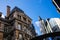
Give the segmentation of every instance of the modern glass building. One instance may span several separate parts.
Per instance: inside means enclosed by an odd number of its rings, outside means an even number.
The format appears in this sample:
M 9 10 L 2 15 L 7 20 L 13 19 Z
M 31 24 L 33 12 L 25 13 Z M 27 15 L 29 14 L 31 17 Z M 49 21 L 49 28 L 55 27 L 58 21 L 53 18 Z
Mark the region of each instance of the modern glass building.
M 41 19 L 43 20 L 39 20 L 40 22 L 40 30 L 41 28 L 40 32 L 41 31 L 43 35 L 49 33 L 57 32 L 60 31 L 60 18 L 49 18 L 45 20 Z M 60 39 L 60 35 L 59 38 L 57 35 L 55 38 L 54 36 L 52 40 L 54 40 L 57 39 L 55 40 Z M 44 40 L 47 40 L 53 37 L 49 37 Z
M 47 29 L 49 29 L 48 32 L 51 31 L 52 32 L 59 32 L 60 30 L 60 18 L 50 18 L 48 23 L 49 25 Z M 54 36 L 52 40 L 58 40 L 59 39 L 60 40 L 60 36 L 56 36 L 55 38 Z M 52 30 L 50 30 L 50 29 L 51 29 Z
M 49 21 L 50 24 L 53 31 L 53 32 L 57 32 L 60 31 L 60 19 L 58 18 L 51 18 Z

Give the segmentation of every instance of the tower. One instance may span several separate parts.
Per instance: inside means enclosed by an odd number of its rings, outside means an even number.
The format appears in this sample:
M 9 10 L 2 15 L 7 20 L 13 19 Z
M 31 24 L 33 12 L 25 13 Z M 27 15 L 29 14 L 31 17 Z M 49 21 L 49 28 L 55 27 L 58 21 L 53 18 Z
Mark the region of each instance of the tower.
M 42 34 L 46 34 L 47 32 L 47 30 L 45 24 L 45 20 L 43 20 L 39 15 L 38 19 L 39 18 L 40 30 Z

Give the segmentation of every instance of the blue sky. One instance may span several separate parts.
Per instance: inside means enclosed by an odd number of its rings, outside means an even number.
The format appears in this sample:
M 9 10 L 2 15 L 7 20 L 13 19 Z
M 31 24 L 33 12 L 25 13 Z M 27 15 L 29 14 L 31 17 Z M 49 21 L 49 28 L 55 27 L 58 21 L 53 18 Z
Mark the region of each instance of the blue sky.
M 0 12 L 2 12 L 5 16 L 6 14 L 6 7 L 8 4 L 11 8 L 11 11 L 13 7 L 14 8 L 16 6 L 23 10 L 29 17 L 33 19 L 32 23 L 33 23 L 38 34 L 39 35 L 41 35 L 39 27 L 36 26 L 35 22 L 38 21 L 38 16 L 41 16 L 41 18 L 46 19 L 46 18 L 50 18 L 59 17 L 60 19 L 60 15 L 57 11 L 55 7 L 52 2 L 52 0 L 0 0 Z

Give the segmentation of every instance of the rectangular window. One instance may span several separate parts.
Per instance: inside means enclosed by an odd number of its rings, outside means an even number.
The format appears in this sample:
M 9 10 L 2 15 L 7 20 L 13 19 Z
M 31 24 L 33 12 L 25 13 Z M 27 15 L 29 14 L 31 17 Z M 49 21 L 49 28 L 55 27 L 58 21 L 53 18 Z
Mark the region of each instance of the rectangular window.
M 21 30 L 21 24 L 18 24 L 18 30 Z
M 18 15 L 18 19 L 21 19 L 21 17 L 22 16 Z
M 8 28 L 7 29 L 7 25 L 4 25 L 4 32 L 7 32 Z
M 28 20 L 29 23 L 32 23 L 30 22 L 32 21 Z
M 26 27 L 24 25 L 23 30 L 25 33 L 26 31 Z
M 29 34 L 29 30 L 27 28 L 27 34 Z
M 23 28 L 22 28 L 24 32 L 28 33 L 27 32 L 27 26 L 25 24 Z

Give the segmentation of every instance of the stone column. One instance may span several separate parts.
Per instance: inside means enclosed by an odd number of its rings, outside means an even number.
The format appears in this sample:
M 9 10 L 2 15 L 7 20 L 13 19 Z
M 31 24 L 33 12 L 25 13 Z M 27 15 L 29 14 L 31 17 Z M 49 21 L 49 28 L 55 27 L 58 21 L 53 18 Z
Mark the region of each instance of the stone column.
M 15 36 L 15 40 L 18 40 L 19 32 L 18 27 L 18 23 L 16 19 L 15 21 L 15 25 L 14 23 L 15 30 L 14 34 Z
M 4 28 L 4 24 L 2 23 L 0 23 L 1 27 L 0 25 L 0 40 L 3 40 L 3 36 Z
M 15 40 L 18 40 L 19 35 L 19 31 L 17 29 L 15 32 Z

